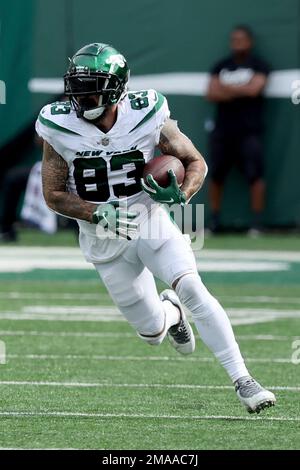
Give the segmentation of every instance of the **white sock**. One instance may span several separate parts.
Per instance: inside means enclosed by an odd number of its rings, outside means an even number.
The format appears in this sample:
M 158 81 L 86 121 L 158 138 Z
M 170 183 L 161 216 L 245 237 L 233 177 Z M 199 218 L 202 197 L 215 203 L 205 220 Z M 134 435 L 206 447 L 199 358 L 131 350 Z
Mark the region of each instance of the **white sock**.
M 176 287 L 176 291 L 181 301 L 188 309 L 192 313 L 194 321 L 200 336 L 203 341 L 213 353 L 226 370 L 233 382 L 243 376 L 249 375 L 234 335 L 230 322 L 226 313 L 219 303 L 208 291 L 202 282 L 197 273 L 184 275 L 179 281 Z
M 156 323 L 152 322 L 151 325 L 152 330 L 158 331 L 161 333 L 153 334 L 137 333 L 139 337 L 143 339 L 152 345 L 160 345 L 164 339 L 170 327 L 174 325 L 179 323 L 180 319 L 180 314 L 179 309 L 175 306 L 168 300 L 165 300 L 161 302 L 162 308 L 162 315 L 156 318 Z M 157 327 L 157 322 L 158 318 L 160 321 L 160 328 Z
M 166 320 L 166 332 L 172 326 L 178 324 L 180 320 L 180 314 L 179 309 L 175 306 L 168 300 L 164 300 L 163 302 L 163 306 L 165 313 L 166 317 L 165 322 Z

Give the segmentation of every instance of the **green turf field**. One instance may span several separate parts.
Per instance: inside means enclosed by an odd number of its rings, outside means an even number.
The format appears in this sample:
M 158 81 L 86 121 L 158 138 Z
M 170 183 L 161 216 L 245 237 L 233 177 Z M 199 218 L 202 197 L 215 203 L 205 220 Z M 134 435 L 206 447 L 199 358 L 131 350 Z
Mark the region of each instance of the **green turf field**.
M 273 389 L 277 396 L 277 406 L 256 416 L 249 415 L 239 403 L 225 373 L 198 339 L 196 354 L 187 358 L 180 357 L 166 342 L 157 349 L 143 343 L 122 319 L 114 307 L 94 271 L 85 265 L 76 249 L 76 240 L 71 234 L 61 234 L 55 239 L 26 232 L 17 245 L 0 246 L 0 340 L 5 342 L 7 364 L 0 365 L 1 410 L 0 448 L 156 449 L 300 449 L 300 351 L 300 289 L 300 243 L 296 237 L 263 237 L 254 241 L 243 237 L 220 237 L 207 240 L 205 252 L 196 252 L 199 269 L 207 285 L 228 310 L 244 356 L 251 371 L 257 379 Z M 45 247 L 38 250 L 30 248 L 37 243 Z

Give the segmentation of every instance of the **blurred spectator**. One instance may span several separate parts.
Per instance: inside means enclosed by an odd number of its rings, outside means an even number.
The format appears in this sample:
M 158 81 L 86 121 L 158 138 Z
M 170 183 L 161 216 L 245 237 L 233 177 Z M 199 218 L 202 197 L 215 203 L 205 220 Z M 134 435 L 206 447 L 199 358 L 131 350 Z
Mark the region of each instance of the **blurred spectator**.
M 24 221 L 27 226 L 34 227 L 48 234 L 54 234 L 57 230 L 57 215 L 48 208 L 43 195 L 42 180 L 42 161 L 38 161 L 31 169 L 26 188 L 23 205 L 21 213 L 21 220 Z
M 252 53 L 254 42 L 253 34 L 249 26 L 239 25 L 232 30 L 230 39 L 231 55 L 217 63 L 212 70 L 207 96 L 209 100 L 217 103 L 217 109 L 215 127 L 211 135 L 210 150 L 210 185 L 209 192 L 211 211 L 211 218 L 210 229 L 214 232 L 220 231 L 220 214 L 224 182 L 229 171 L 233 165 L 237 165 L 246 178 L 250 186 L 252 216 L 251 233 L 258 233 L 262 226 L 262 214 L 264 207 L 265 184 L 264 182 L 262 144 L 263 125 L 262 120 L 263 91 L 266 84 L 269 71 L 268 65 Z
M 21 199 L 25 191 L 30 173 L 33 165 L 32 164 L 27 166 L 14 166 L 5 173 L 2 179 L 2 194 L 3 208 L 0 229 L 0 241 L 6 241 L 8 242 L 17 240 L 17 234 L 15 224 L 18 218 L 18 211 Z M 35 144 L 40 147 L 42 147 L 42 140 L 37 135 L 35 138 Z
M 3 170 L 0 175 L 0 187 L 2 203 L 2 212 L 0 220 L 0 242 L 13 242 L 17 240 L 18 236 L 16 228 L 16 223 L 19 218 L 19 213 L 20 205 L 24 195 L 24 203 L 20 214 L 20 218 L 26 226 L 37 228 L 47 233 L 52 234 L 56 232 L 58 219 L 60 227 L 70 229 L 78 233 L 78 227 L 77 222 L 71 219 L 59 218 L 47 207 L 42 194 L 41 161 L 43 141 L 35 132 L 35 119 L 14 139 L 3 147 L 0 151 L 0 158 L 3 164 Z M 25 166 L 21 164 L 23 156 L 29 151 L 36 156 L 37 163 Z M 65 100 L 65 96 L 60 95 L 53 101 L 61 101 Z
M 16 241 L 17 235 L 15 227 L 15 223 L 17 219 L 17 210 L 21 196 L 25 190 L 28 178 L 31 170 L 31 166 L 27 167 L 18 166 L 8 170 L 3 179 L 2 199 L 3 201 L 3 211 L 0 229 L 0 241 Z

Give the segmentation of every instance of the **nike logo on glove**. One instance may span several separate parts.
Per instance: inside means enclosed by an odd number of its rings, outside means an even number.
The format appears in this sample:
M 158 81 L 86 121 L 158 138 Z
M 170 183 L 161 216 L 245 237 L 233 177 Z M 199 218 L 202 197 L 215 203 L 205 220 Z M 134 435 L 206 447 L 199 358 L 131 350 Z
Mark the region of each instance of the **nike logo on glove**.
M 163 203 L 174 203 L 175 202 L 173 198 L 169 199 L 171 200 L 161 200 L 158 202 Z

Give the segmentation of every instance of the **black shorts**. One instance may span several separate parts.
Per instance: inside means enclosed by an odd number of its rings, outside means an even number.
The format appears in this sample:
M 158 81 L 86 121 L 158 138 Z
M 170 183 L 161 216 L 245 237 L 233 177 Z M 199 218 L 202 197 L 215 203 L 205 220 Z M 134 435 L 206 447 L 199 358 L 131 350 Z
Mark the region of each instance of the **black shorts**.
M 244 175 L 249 183 L 252 184 L 263 177 L 263 156 L 261 136 L 257 134 L 238 135 L 233 137 L 222 133 L 216 129 L 211 135 L 210 150 L 210 159 L 209 172 L 211 180 L 217 183 L 223 183 L 232 166 L 237 166 Z

